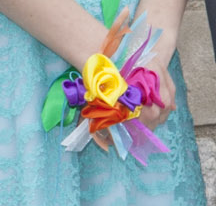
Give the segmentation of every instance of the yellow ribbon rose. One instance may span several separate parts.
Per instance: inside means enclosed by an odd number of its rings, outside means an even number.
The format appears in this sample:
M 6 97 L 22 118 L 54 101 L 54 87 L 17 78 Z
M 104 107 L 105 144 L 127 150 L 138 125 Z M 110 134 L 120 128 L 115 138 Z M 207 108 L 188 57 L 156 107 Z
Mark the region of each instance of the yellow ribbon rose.
M 117 101 L 120 96 L 127 90 L 127 84 L 120 74 L 118 70 L 111 60 L 105 56 L 101 54 L 93 54 L 87 61 L 84 67 L 82 75 L 83 75 L 83 79 L 86 90 L 85 96 L 84 96 L 86 100 L 90 102 L 97 98 L 104 101 L 105 102 L 109 105 L 113 107 Z

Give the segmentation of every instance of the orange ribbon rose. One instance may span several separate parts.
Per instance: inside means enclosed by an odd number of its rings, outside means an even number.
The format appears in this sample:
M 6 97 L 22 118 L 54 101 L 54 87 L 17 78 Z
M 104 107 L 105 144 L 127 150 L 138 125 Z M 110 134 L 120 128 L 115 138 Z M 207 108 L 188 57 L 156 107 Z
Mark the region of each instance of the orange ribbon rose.
M 107 128 L 111 125 L 121 122 L 125 121 L 128 118 L 129 114 L 129 109 L 122 104 L 118 102 L 112 107 L 97 98 L 94 101 L 90 102 L 88 102 L 88 104 L 82 111 L 82 113 L 81 113 L 84 118 L 89 118 L 90 120 L 89 129 L 90 133 L 93 133 L 98 130 L 102 129 Z

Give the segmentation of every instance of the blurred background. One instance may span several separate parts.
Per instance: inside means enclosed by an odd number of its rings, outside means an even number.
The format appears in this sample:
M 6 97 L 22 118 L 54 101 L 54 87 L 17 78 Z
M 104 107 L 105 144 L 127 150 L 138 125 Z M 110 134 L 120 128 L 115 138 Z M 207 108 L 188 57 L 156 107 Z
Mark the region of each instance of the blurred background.
M 178 44 L 178 49 L 180 53 L 184 75 L 188 89 L 188 103 L 194 119 L 195 128 L 201 161 L 202 170 L 206 184 L 206 190 L 208 201 L 208 206 L 216 206 L 216 66 L 214 59 L 212 44 L 208 23 L 204 0 L 189 0 L 188 3 L 180 33 Z

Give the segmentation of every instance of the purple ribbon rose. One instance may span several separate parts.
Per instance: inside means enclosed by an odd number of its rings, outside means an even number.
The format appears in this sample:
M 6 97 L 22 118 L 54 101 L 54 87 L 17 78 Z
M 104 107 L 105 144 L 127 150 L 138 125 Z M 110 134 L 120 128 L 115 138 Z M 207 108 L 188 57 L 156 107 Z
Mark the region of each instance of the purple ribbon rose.
M 84 93 L 85 95 L 86 90 L 84 86 L 83 81 L 81 78 L 78 78 L 73 82 L 69 80 L 65 80 L 62 84 L 63 90 L 65 94 L 70 106 L 80 106 L 84 104 L 85 104 Z
M 118 100 L 120 102 L 126 106 L 132 111 L 134 112 L 134 111 L 136 107 L 137 106 L 141 105 L 141 93 L 139 89 L 137 87 L 129 85 L 127 90 L 126 91 Z

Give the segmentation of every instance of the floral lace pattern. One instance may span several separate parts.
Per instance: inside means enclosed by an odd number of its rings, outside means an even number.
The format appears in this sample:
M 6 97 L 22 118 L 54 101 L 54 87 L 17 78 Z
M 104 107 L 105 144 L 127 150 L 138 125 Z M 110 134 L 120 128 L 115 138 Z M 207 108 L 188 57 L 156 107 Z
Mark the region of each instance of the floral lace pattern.
M 157 154 L 151 155 L 147 167 L 144 167 L 136 161 L 133 157 L 129 156 L 125 162 L 118 158 L 113 148 L 109 148 L 111 150 L 108 154 L 98 148 L 93 142 L 79 155 L 81 175 L 82 200 L 88 205 L 100 205 L 100 201 L 110 195 L 109 199 L 120 203 L 114 203 L 108 202 L 102 205 L 142 205 L 145 201 L 145 205 L 176 206 L 182 205 L 189 206 L 206 205 L 204 189 L 204 185 L 200 168 L 198 153 L 193 130 L 193 121 L 187 107 L 186 94 L 186 87 L 183 79 L 179 59 L 176 51 L 169 66 L 169 70 L 177 88 L 176 95 L 177 110 L 171 113 L 165 124 L 158 126 L 155 132 L 172 151 L 167 154 Z M 99 156 L 101 161 L 97 161 Z M 92 200 L 92 204 L 88 203 Z
M 57 206 L 61 205 L 68 206 L 102 206 L 142 206 L 206 206 L 206 201 L 204 191 L 204 185 L 201 173 L 199 159 L 193 129 L 193 122 L 187 106 L 186 97 L 186 90 L 177 51 L 173 57 L 169 67 L 169 70 L 177 88 L 176 96 L 177 110 L 171 113 L 166 123 L 158 127 L 155 132 L 172 151 L 168 154 L 155 154 L 150 157 L 148 167 L 144 167 L 129 155 L 125 163 L 118 157 L 116 152 L 112 146 L 109 153 L 105 153 L 92 142 L 86 148 L 83 152 L 79 153 L 64 152 L 64 148 L 60 146 L 61 138 L 58 127 L 47 134 L 43 131 L 40 118 L 40 113 L 46 93 L 51 82 L 70 65 L 44 46 L 3 15 L 0 15 L 0 133 L 0 206 Z M 77 0 L 81 5 L 99 20 L 103 20 L 100 4 L 100 0 Z M 120 8 L 129 5 L 134 15 L 138 0 L 121 0 Z M 62 138 L 70 132 L 76 126 L 74 124 L 64 129 Z

